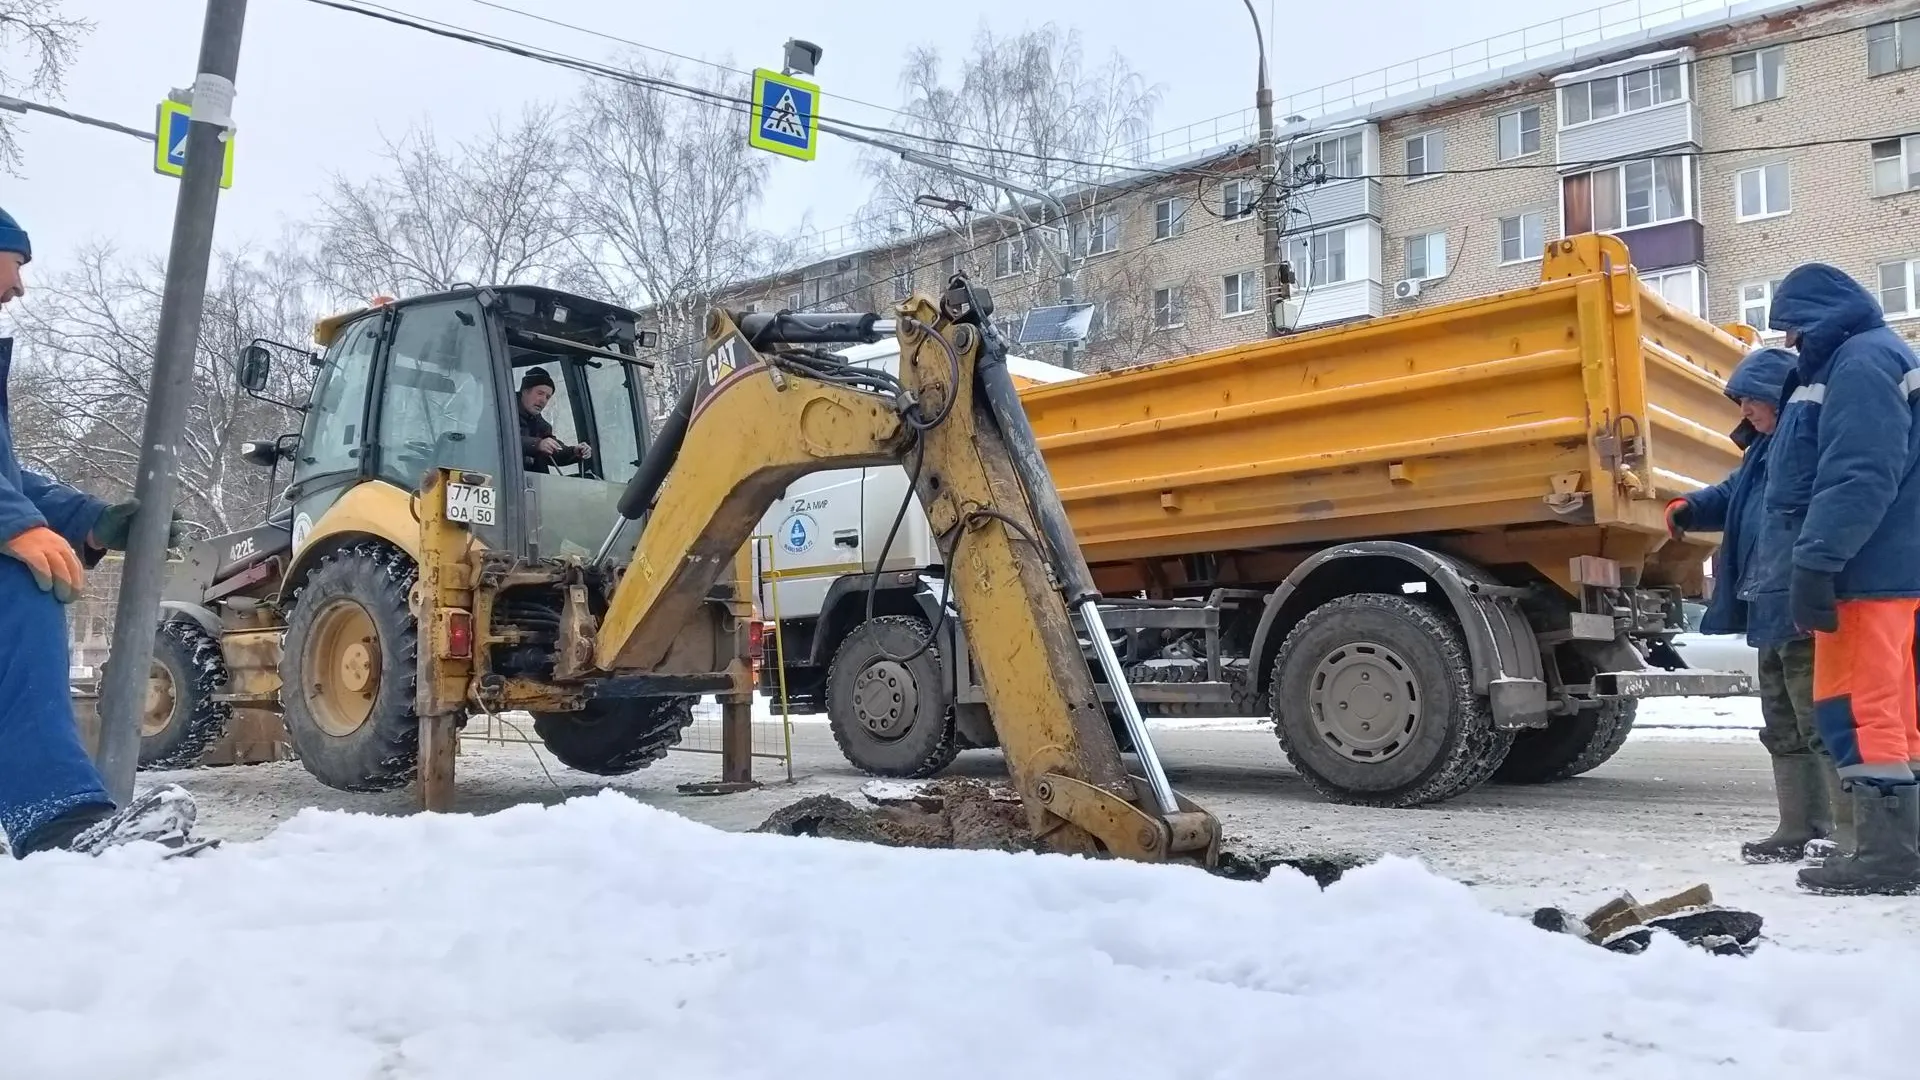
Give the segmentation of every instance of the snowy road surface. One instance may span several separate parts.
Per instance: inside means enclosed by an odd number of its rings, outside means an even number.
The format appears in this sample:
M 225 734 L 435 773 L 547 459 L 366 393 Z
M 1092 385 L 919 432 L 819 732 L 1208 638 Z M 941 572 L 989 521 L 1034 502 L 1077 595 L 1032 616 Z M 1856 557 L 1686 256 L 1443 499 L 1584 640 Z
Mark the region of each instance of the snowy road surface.
M 1489 787 L 1438 808 L 1396 812 L 1329 806 L 1305 792 L 1264 730 L 1162 730 L 1157 740 L 1179 786 L 1218 814 L 1239 845 L 1408 855 L 1353 873 L 1323 893 L 1287 870 L 1256 886 L 1186 870 L 975 852 L 919 852 L 731 833 L 801 795 L 858 788 L 822 725 L 796 726 L 796 782 L 734 797 L 680 797 L 674 783 L 714 776 L 716 760 L 686 753 L 610 785 L 554 766 L 550 783 L 529 746 L 469 743 L 460 761 L 465 808 L 481 812 L 541 800 L 479 817 L 397 817 L 408 796 L 350 796 L 321 789 L 293 764 L 174 773 L 199 793 L 208 830 L 244 841 L 193 859 L 159 863 L 137 850 L 0 865 L 0 1036 L 6 1075 L 39 1080 L 488 1080 L 511 1077 L 966 1078 L 1018 1068 L 1067 1077 L 1504 1077 L 1911 1076 L 1911 1060 L 1891 1034 L 1906 1029 L 1920 984 L 1920 900 L 1834 900 L 1797 894 L 1788 868 L 1739 865 L 1736 843 L 1771 826 L 1766 761 L 1750 731 L 1751 713 L 1732 702 L 1723 716 L 1695 707 L 1636 739 L 1613 763 L 1578 781 L 1538 788 Z M 1716 958 L 1663 941 L 1641 957 L 1620 957 L 1503 915 L 1553 903 L 1584 909 L 1624 886 L 1650 899 L 1699 882 L 1767 917 L 1770 942 L 1749 958 Z M 957 771 L 991 776 L 995 755 L 967 754 Z M 295 812 L 304 804 L 377 813 Z M 1879 977 L 1859 978 L 1863 947 Z

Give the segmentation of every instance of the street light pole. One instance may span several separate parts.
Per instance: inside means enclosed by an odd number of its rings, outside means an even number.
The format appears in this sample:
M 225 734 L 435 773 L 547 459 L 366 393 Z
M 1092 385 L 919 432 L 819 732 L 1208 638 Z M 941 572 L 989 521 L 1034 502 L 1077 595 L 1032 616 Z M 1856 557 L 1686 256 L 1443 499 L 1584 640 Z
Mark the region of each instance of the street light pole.
M 1259 53 L 1257 96 L 1259 158 L 1262 183 L 1259 204 L 1263 227 L 1264 294 L 1268 335 L 1275 338 L 1285 333 L 1279 314 L 1289 291 L 1284 283 L 1281 236 L 1284 226 L 1282 209 L 1278 204 L 1279 188 L 1274 148 L 1273 96 L 1270 87 L 1264 34 L 1252 0 L 1242 0 L 1254 24 Z
M 139 756 L 140 726 L 151 664 L 176 487 L 177 448 L 193 388 L 194 356 L 199 336 L 212 241 L 247 0 L 208 0 L 187 138 L 187 156 L 180 179 L 135 491 L 140 506 L 132 521 L 116 607 L 111 646 L 100 689 L 100 770 L 109 795 L 121 806 L 132 796 Z

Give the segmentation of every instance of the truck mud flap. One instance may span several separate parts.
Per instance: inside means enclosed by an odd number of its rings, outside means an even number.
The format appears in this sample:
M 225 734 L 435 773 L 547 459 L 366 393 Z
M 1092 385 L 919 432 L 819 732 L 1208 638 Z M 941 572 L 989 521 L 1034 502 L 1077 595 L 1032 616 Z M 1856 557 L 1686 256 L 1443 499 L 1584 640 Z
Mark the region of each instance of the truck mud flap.
M 1593 681 L 1594 695 L 1601 698 L 1710 697 L 1750 696 L 1755 693 L 1753 677 L 1743 673 L 1700 671 L 1660 671 L 1645 670 L 1606 672 L 1596 675 Z

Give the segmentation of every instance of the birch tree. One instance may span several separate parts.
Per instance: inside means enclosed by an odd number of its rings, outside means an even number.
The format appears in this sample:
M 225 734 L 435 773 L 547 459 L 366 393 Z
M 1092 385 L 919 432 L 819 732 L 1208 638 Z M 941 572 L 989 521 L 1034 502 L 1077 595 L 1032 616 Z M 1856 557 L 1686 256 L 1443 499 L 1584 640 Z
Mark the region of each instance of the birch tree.
M 62 0 L 0 0 L 0 93 L 10 96 L 31 95 L 58 97 L 68 70 L 75 60 L 82 40 L 94 30 L 93 21 L 66 14 Z M 0 166 L 17 177 L 23 160 L 18 141 L 17 114 L 0 110 Z

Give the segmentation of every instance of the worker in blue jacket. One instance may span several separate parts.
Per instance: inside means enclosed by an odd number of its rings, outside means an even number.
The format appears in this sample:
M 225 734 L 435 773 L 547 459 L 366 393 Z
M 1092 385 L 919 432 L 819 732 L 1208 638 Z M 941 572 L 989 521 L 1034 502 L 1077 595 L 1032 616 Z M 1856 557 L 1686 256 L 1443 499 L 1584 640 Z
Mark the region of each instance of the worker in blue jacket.
M 108 550 L 124 550 L 137 503 L 112 505 L 18 466 L 7 416 L 6 380 L 12 357 L 12 338 L 0 338 L 0 551 L 10 558 L 0 558 L 0 827 L 15 858 L 58 848 L 92 854 L 118 843 L 145 838 L 185 850 L 196 813 L 191 798 L 174 784 L 148 791 L 117 809 L 80 742 L 72 709 L 65 605 L 81 595 L 85 566 L 97 563 Z M 22 268 L 32 259 L 28 236 L 10 215 L 0 209 L 0 305 L 24 295 Z
M 1920 889 L 1920 730 L 1914 653 L 1916 614 L 1920 612 L 1920 360 L 1885 323 L 1880 307 L 1862 286 L 1834 266 L 1811 262 L 1788 273 L 1774 295 L 1769 322 L 1799 353 L 1770 453 L 1763 552 L 1771 595 L 1785 594 L 1796 626 L 1814 635 L 1814 711 L 1821 739 L 1833 757 L 1853 810 L 1857 847 L 1798 873 L 1800 886 L 1821 893 L 1905 894 Z
M 1743 460 L 1725 480 L 1668 504 L 1668 531 L 1677 538 L 1688 532 L 1720 532 L 1723 538 L 1714 558 L 1714 591 L 1699 628 L 1703 634 L 1743 634 L 1756 651 L 1763 726 L 1759 738 L 1770 755 L 1779 822 L 1771 836 L 1741 844 L 1742 858 L 1755 864 L 1800 861 L 1812 842 L 1832 837 L 1835 848 L 1852 848 L 1850 809 L 1833 763 L 1816 730 L 1813 705 L 1814 651 L 1811 636 L 1795 627 L 1784 594 L 1760 592 L 1764 498 L 1769 458 L 1783 387 L 1799 361 L 1789 350 L 1767 347 L 1752 351 L 1732 372 L 1724 393 L 1741 408 L 1742 421 L 1730 436 L 1743 450 Z

